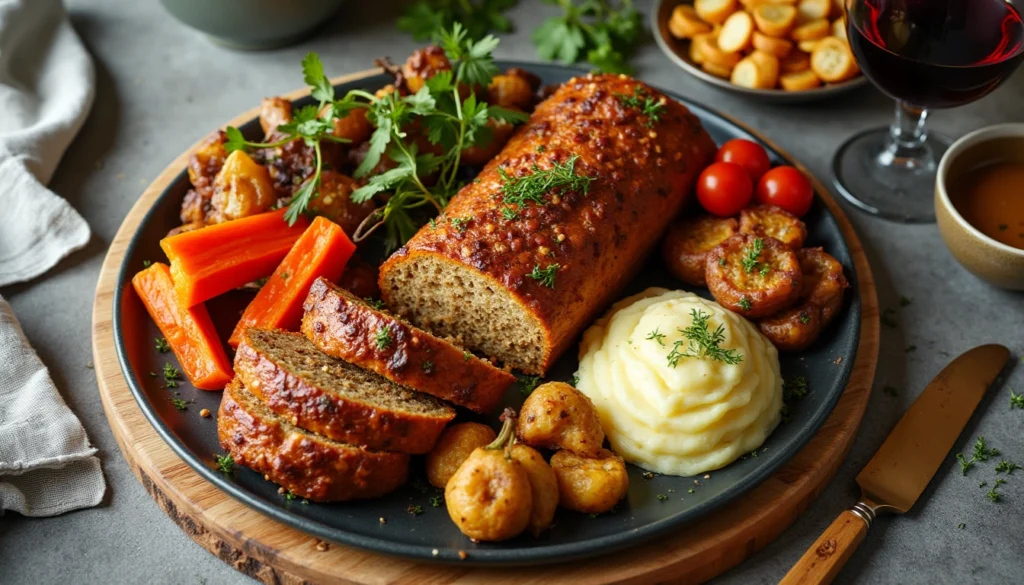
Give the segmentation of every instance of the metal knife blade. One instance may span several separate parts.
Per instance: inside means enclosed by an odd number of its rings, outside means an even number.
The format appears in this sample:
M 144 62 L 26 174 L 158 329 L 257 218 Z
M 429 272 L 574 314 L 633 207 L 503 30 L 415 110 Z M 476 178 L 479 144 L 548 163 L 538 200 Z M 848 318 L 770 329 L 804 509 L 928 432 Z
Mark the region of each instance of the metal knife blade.
M 908 511 L 916 501 L 945 459 L 985 393 L 1007 362 L 1010 354 L 1006 347 L 993 344 L 978 347 L 968 351 L 956 358 L 933 379 L 896 425 L 880 448 L 856 478 L 866 497 L 880 508 L 902 513 Z

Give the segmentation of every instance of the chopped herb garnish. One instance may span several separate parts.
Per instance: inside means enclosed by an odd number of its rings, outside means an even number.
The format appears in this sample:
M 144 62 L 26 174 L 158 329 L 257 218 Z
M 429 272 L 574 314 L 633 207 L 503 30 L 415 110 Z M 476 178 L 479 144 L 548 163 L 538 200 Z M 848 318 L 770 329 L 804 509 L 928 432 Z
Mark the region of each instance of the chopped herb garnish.
M 693 494 L 695 493 L 695 489 L 693 488 L 689 488 L 687 491 L 688 494 Z
M 753 458 L 755 458 L 759 457 L 759 453 L 757 449 L 752 450 L 749 455 Z
M 905 307 L 911 304 L 912 300 L 908 297 L 901 295 L 899 301 L 900 308 L 901 307 Z
M 463 232 L 467 229 L 469 221 L 473 218 L 471 217 L 456 218 L 454 217 L 449 219 L 449 222 L 452 226 L 457 232 Z
M 387 325 L 377 331 L 375 335 L 375 343 L 378 350 L 384 350 L 391 346 L 392 340 L 390 333 L 391 333 L 391 326 Z
M 1001 479 L 996 479 L 993 486 L 986 494 L 989 500 L 996 503 L 1001 501 L 1001 495 L 996 490 L 1003 484 L 1007 482 L 1000 478 Z
M 801 311 L 799 315 L 799 319 L 802 324 L 806 324 L 810 322 L 811 318 L 809 314 L 805 312 Z
M 165 363 L 163 369 L 163 376 L 166 388 L 172 389 L 177 388 L 179 383 L 182 379 L 182 372 L 179 370 L 170 363 Z
M 696 309 L 691 309 L 692 323 L 687 327 L 679 330 L 683 338 L 674 342 L 673 347 L 667 357 L 669 367 L 675 368 L 681 358 L 690 357 L 720 361 L 732 365 L 742 362 L 742 355 L 735 349 L 721 349 L 720 344 L 725 341 L 724 326 L 720 324 L 714 331 L 710 330 L 709 324 L 710 314 Z
M 896 314 L 895 310 L 891 308 L 886 308 L 880 316 L 880 320 L 882 324 L 888 327 L 894 328 L 898 326 L 896 319 Z
M 743 250 L 744 256 L 741 261 L 745 273 L 749 274 L 761 264 L 759 260 L 761 254 L 764 248 L 764 241 L 760 238 L 755 238 L 751 246 L 745 247 Z
M 463 357 L 464 361 L 468 361 L 471 359 L 472 355 L 469 351 L 464 351 L 463 353 Z
M 430 498 L 430 502 L 433 507 L 441 507 L 444 502 L 444 497 L 440 495 L 435 495 Z
M 292 501 L 296 499 L 296 496 L 292 490 L 287 490 L 283 495 L 287 501 Z
M 804 398 L 808 393 L 808 382 L 804 376 L 797 376 L 783 382 L 783 400 L 789 402 Z
M 657 496 L 656 496 L 659 501 L 664 501 L 668 500 L 668 496 L 664 494 L 657 494 Z
M 964 529 L 966 526 L 966 524 L 964 523 L 959 523 L 957 526 L 958 529 Z
M 718 260 L 718 264 L 723 267 L 727 265 L 727 261 L 724 257 L 720 257 Z
M 632 95 L 617 93 L 615 95 L 624 107 L 632 108 L 638 110 L 642 116 L 646 117 L 646 127 L 651 128 L 656 123 L 660 121 L 660 116 L 665 107 L 665 98 L 656 98 L 647 93 L 642 87 L 636 86 Z
M 530 395 L 535 388 L 541 383 L 541 376 L 524 376 L 519 380 L 521 393 L 526 396 Z
M 520 218 L 519 212 L 515 208 L 511 207 L 504 207 L 501 209 L 501 213 L 504 219 L 508 221 L 514 221 Z
M 233 473 L 235 462 L 231 454 L 226 454 L 224 455 L 215 455 L 215 461 L 219 471 L 226 474 Z
M 421 363 L 421 368 L 425 373 L 430 374 L 434 372 L 434 366 L 433 362 L 429 360 L 426 360 Z
M 414 516 L 418 516 L 424 513 L 423 507 L 420 505 L 408 505 L 407 510 L 410 514 Z
M 580 379 L 578 373 L 574 373 L 572 376 L 571 383 L 573 387 L 578 387 L 578 386 Z
M 253 283 L 257 288 L 261 288 L 266 285 L 266 284 L 269 280 L 269 277 L 264 277 L 259 279 L 258 279 Z
M 665 334 L 661 334 L 658 329 L 661 329 L 656 327 L 656 329 L 648 334 L 645 338 L 647 340 L 652 340 L 656 341 L 659 345 L 664 346 L 665 344 L 664 342 Z
M 186 411 L 189 401 L 183 399 L 177 398 L 173 398 L 171 401 L 173 405 L 177 410 L 182 411 Z
M 748 296 L 744 296 L 740 298 L 738 303 L 741 310 L 745 311 L 749 311 L 752 307 L 752 302 Z
M 535 152 L 539 153 L 543 153 L 546 151 L 546 147 L 544 144 L 540 144 L 535 148 Z
M 381 300 L 374 299 L 371 297 L 365 297 L 364 300 L 369 306 L 376 310 L 381 310 L 384 306 L 384 302 Z
M 968 470 L 977 462 L 983 462 L 988 460 L 992 457 L 999 455 L 1000 453 L 998 449 L 988 447 L 985 437 L 979 436 L 974 443 L 972 457 L 968 460 L 963 453 L 957 453 L 956 458 L 961 467 L 962 475 L 966 475 Z
M 579 156 L 574 154 L 565 163 L 555 163 L 550 169 L 541 169 L 534 163 L 531 167 L 532 173 L 524 176 L 511 176 L 504 169 L 499 167 L 498 171 L 503 183 L 501 189 L 504 203 L 522 208 L 529 202 L 540 204 L 546 203 L 545 195 L 551 192 L 563 194 L 567 192 L 578 192 L 584 195 L 588 193 L 590 183 L 595 178 L 576 174 L 575 166 Z
M 171 349 L 166 339 L 161 337 L 162 338 L 155 338 L 155 344 L 156 350 L 160 353 L 166 353 Z
M 290 276 L 290 274 L 286 271 L 284 272 L 282 272 L 280 276 L 282 280 L 287 280 Z
M 429 224 L 432 230 L 437 228 L 437 225 L 436 218 L 432 218 L 429 220 Z
M 1009 475 L 1011 475 L 1015 469 L 1023 469 L 1020 465 L 1006 460 L 1002 460 L 995 468 L 996 473 L 1006 473 Z
M 1010 410 L 1017 408 L 1024 409 L 1024 393 L 1017 393 L 1010 387 Z
M 536 281 L 540 284 L 549 288 L 555 288 L 555 279 L 557 271 L 561 268 L 560 264 L 554 263 L 542 269 L 539 264 L 535 265 L 532 272 L 526 275 L 530 278 Z

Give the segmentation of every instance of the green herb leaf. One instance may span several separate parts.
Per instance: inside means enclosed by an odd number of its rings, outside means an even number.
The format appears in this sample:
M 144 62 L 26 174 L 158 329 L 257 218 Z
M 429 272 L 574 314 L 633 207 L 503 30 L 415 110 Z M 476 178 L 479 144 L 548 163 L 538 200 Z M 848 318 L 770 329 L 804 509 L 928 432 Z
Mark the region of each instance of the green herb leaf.
M 545 60 L 558 60 L 566 64 L 576 63 L 583 57 L 599 70 L 607 72 L 628 73 L 632 70 L 627 62 L 644 33 L 641 14 L 634 9 L 632 0 L 583 0 L 579 2 L 568 0 L 545 0 L 549 3 L 558 5 L 562 10 L 562 14 L 548 19 L 533 32 L 532 38 L 539 57 Z
M 375 299 L 371 297 L 366 297 L 362 300 L 374 309 L 379 311 L 384 308 L 384 302 L 381 300 Z
M 656 496 L 659 501 L 664 501 L 668 500 L 668 496 L 664 494 L 657 494 L 657 496 Z
M 1017 393 L 1011 388 L 1009 389 L 1010 395 L 1010 409 L 1019 408 L 1024 410 L 1024 393 Z
M 689 357 L 719 361 L 732 365 L 742 363 L 743 356 L 735 349 L 724 349 L 719 346 L 725 341 L 724 326 L 720 324 L 714 331 L 710 331 L 709 320 L 711 315 L 697 309 L 691 309 L 691 315 L 692 321 L 690 325 L 678 331 L 682 334 L 682 339 L 675 341 L 672 349 L 667 357 L 669 367 L 676 368 L 681 358 Z
M 177 398 L 173 398 L 171 401 L 173 406 L 180 411 L 186 411 L 189 401 L 183 399 Z
M 410 514 L 414 516 L 418 516 L 424 513 L 423 507 L 420 505 L 408 505 L 407 510 Z
M 656 329 L 648 334 L 645 338 L 647 340 L 652 340 L 656 341 L 659 345 L 663 346 L 665 345 L 664 340 L 666 336 L 660 333 L 658 328 L 656 326 Z
M 1020 465 L 1006 460 L 1002 460 L 995 468 L 996 473 L 1006 473 L 1009 475 L 1011 475 L 1015 469 L 1023 469 Z
M 159 338 L 155 338 L 155 346 L 156 350 L 160 353 L 167 353 L 171 349 L 168 343 L 165 338 L 161 337 Z
M 540 384 L 542 380 L 540 376 L 524 376 L 519 379 L 521 393 L 525 396 L 529 396 Z
M 391 325 L 387 325 L 377 331 L 375 335 L 375 343 L 378 350 L 385 350 L 392 344 L 391 331 Z
M 649 94 L 640 86 L 636 86 L 632 95 L 618 93 L 614 94 L 624 107 L 631 108 L 639 111 L 640 115 L 646 118 L 646 126 L 650 128 L 660 121 L 660 117 L 665 107 L 665 98 L 657 98 Z
M 215 462 L 220 472 L 227 474 L 231 474 L 234 470 L 235 462 L 231 454 L 226 454 L 224 455 L 215 455 Z
M 761 254 L 764 248 L 764 242 L 762 238 L 755 238 L 751 246 L 748 246 L 743 249 L 744 256 L 741 261 L 745 273 L 749 274 L 761 264 L 759 260 Z
M 555 288 L 555 280 L 557 271 L 561 268 L 560 264 L 554 263 L 542 269 L 539 264 L 535 265 L 531 273 L 527 274 L 528 277 L 536 281 L 543 286 L 553 289 Z
M 440 495 L 435 495 L 430 498 L 430 502 L 433 507 L 441 507 L 444 503 L 444 496 Z
M 569 192 L 577 192 L 583 195 L 587 195 L 590 184 L 595 178 L 577 174 L 575 166 L 579 156 L 573 155 L 563 163 L 555 163 L 551 168 L 542 169 L 535 163 L 531 166 L 532 173 L 524 176 L 511 176 L 502 167 L 497 169 L 503 182 L 501 191 L 504 203 L 522 208 L 529 202 L 540 204 L 546 203 L 545 195 L 553 192 L 561 194 Z
M 305 83 L 311 87 L 311 96 L 323 104 L 334 101 L 334 90 L 332 85 L 324 72 L 324 68 L 318 54 L 314 52 L 309 52 L 302 61 L 302 66 Z

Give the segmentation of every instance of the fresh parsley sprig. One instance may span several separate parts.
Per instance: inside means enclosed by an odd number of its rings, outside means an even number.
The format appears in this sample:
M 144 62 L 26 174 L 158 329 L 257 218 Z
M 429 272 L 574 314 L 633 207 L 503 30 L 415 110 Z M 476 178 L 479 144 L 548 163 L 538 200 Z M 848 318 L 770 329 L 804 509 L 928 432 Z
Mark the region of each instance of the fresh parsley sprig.
M 494 36 L 487 36 L 477 41 L 472 40 L 463 26 L 456 21 L 451 29 L 440 34 L 439 41 L 453 67 L 452 71 L 442 71 L 430 77 L 416 94 L 401 97 L 396 91 L 371 99 L 368 106 L 367 117 L 376 128 L 370 139 L 366 158 L 354 174 L 358 178 L 366 177 L 385 155 L 398 164 L 395 168 L 368 178 L 368 183 L 351 194 L 353 202 L 365 202 L 379 192 L 392 192 L 388 202 L 363 222 L 353 235 L 356 241 L 363 240 L 382 225 L 387 229 L 386 246 L 395 248 L 409 239 L 426 219 L 418 212 L 425 207 L 439 214 L 461 186 L 458 175 L 462 152 L 491 138 L 487 122 L 492 119 L 510 123 L 525 122 L 527 115 L 479 101 L 473 92 L 463 99 L 460 88 L 487 86 L 498 71 L 491 54 L 500 42 Z M 421 154 L 414 141 L 409 139 L 406 129 L 417 122 L 425 130 L 427 139 L 439 154 L 430 152 Z M 426 175 L 437 179 L 429 188 L 423 180 Z
M 513 29 L 512 24 L 503 13 L 516 5 L 519 0 L 420 0 L 408 6 L 397 22 L 397 27 L 419 41 L 429 40 L 439 31 L 449 29 L 457 22 L 462 24 L 471 38 L 480 38 L 492 31 L 509 32 Z
M 311 88 L 311 96 L 318 101 L 318 105 L 307 105 L 296 110 L 291 121 L 277 127 L 276 132 L 283 136 L 280 140 L 269 142 L 248 142 L 240 130 L 232 126 L 226 127 L 226 152 L 259 148 L 274 148 L 296 140 L 301 140 L 314 151 L 315 166 L 313 174 L 305 180 L 294 194 L 284 218 L 292 226 L 306 210 L 319 191 L 323 166 L 321 141 L 329 141 L 342 143 L 350 141 L 333 135 L 335 120 L 342 118 L 354 109 L 365 105 L 348 96 L 336 102 L 333 86 L 325 74 L 323 65 L 318 55 L 311 52 L 306 55 L 302 62 L 304 80 Z
M 532 39 L 540 57 L 546 60 L 558 60 L 566 64 L 571 64 L 585 60 L 600 71 L 630 74 L 632 70 L 627 61 L 645 34 L 641 14 L 634 8 L 632 0 L 584 0 L 577 2 L 570 0 L 544 0 L 550 4 L 554 4 L 562 9 L 562 14 L 547 20 L 533 32 Z
M 724 325 L 720 324 L 713 332 L 709 325 L 710 314 L 693 308 L 691 314 L 692 321 L 690 325 L 678 331 L 682 334 L 682 339 L 676 340 L 667 358 L 669 367 L 675 368 L 683 357 L 689 357 L 719 361 L 732 365 L 742 363 L 743 356 L 735 349 L 724 349 L 719 346 L 725 341 Z

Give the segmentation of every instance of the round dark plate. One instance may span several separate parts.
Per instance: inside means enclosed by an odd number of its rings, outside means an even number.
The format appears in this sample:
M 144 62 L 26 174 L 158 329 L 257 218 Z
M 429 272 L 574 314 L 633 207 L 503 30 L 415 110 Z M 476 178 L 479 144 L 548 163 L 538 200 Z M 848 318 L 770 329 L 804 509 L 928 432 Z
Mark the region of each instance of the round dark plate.
M 848 291 L 846 308 L 809 351 L 781 357 L 782 373 L 787 378 L 805 376 L 810 390 L 805 398 L 791 407 L 792 419 L 774 432 L 760 450 L 712 474 L 710 479 L 662 476 L 644 480 L 640 469 L 630 466 L 630 491 L 615 511 L 595 517 L 559 509 L 553 529 L 539 538 L 524 536 L 499 544 L 473 544 L 456 529 L 439 498 L 443 491 L 429 486 L 416 462 L 408 485 L 382 499 L 336 504 L 307 503 L 278 494 L 278 487 L 248 469 L 239 468 L 229 476 L 217 471 L 213 455 L 223 453 L 217 441 L 215 419 L 202 419 L 198 413 L 203 407 L 217 413 L 221 392 L 203 392 L 183 382 L 178 389 L 164 389 L 160 373 L 165 363 L 177 364 L 172 353 L 158 354 L 153 341 L 161 333 L 147 316 L 129 281 L 146 261 L 164 261 L 158 240 L 178 223 L 179 206 L 190 184 L 184 167 L 145 217 L 127 249 L 118 278 L 114 300 L 114 335 L 120 365 L 130 388 L 146 417 L 172 449 L 204 478 L 242 502 L 283 523 L 321 538 L 382 553 L 418 559 L 488 565 L 521 565 L 558 562 L 591 556 L 635 545 L 655 536 L 680 529 L 691 521 L 734 500 L 771 475 L 815 434 L 840 398 L 850 376 L 859 339 L 861 305 L 856 287 Z M 857 286 L 851 255 L 834 217 L 820 200 L 805 218 L 809 229 L 808 246 L 822 246 L 843 264 L 850 282 Z M 666 91 L 690 108 L 718 143 L 737 137 L 759 139 L 736 123 L 703 106 Z M 243 292 L 233 292 L 206 303 L 225 340 L 249 297 Z M 682 287 L 667 273 L 656 254 L 623 294 L 632 294 L 650 286 Z M 531 63 L 499 62 L 500 67 L 524 67 L 540 75 L 546 83 L 560 83 L 582 72 L 564 67 Z M 577 367 L 575 346 L 557 363 L 547 379 L 568 381 Z M 373 91 L 390 81 L 384 74 L 335 87 L 341 93 L 357 87 Z M 505 404 L 519 407 L 524 396 L 515 385 L 505 396 Z M 255 118 L 241 128 L 253 140 L 261 134 Z M 185 412 L 177 410 L 171 402 L 175 397 L 193 401 Z M 774 163 L 793 163 L 782 154 L 768 148 Z M 459 551 L 468 551 L 468 561 L 459 560 Z M 496 416 L 483 419 L 497 427 Z
M 693 0 L 660 0 L 651 14 L 650 26 L 657 44 L 670 60 L 683 70 L 707 83 L 732 92 L 768 103 L 805 103 L 830 98 L 864 86 L 869 82 L 862 74 L 844 82 L 823 85 L 814 89 L 802 91 L 786 91 L 779 89 L 751 89 L 736 85 L 727 80 L 708 73 L 692 60 L 689 55 L 689 41 L 675 38 L 669 32 L 668 23 L 674 8 L 681 4 L 693 4 Z

